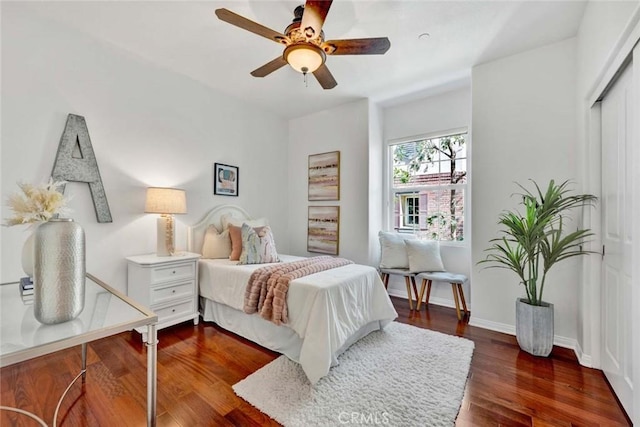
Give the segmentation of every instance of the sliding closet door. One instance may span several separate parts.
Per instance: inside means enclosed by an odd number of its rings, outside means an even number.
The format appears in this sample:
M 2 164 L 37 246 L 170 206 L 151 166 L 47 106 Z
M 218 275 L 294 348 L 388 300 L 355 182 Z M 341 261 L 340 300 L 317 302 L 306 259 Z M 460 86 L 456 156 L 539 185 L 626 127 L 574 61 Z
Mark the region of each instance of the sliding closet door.
M 633 64 L 630 64 L 623 72 L 601 102 L 602 156 L 602 195 L 601 204 L 602 212 L 603 252 L 601 305 L 602 323 L 602 351 L 601 358 L 603 371 L 628 414 L 633 417 L 632 328 L 632 310 L 639 310 L 637 306 L 632 306 L 632 224 L 635 219 L 632 210 L 632 198 L 633 168 L 639 166 L 633 164 L 632 136 L 634 121 L 634 100 L 632 88 L 633 84 Z

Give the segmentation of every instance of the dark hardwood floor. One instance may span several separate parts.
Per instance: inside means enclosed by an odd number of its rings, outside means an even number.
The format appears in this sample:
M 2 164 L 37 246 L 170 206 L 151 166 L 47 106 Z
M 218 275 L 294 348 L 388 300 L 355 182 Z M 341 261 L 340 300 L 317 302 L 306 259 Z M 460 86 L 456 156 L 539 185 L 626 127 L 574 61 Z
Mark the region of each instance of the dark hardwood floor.
M 429 312 L 410 312 L 406 300 L 392 298 L 399 315 L 398 321 L 468 338 L 475 342 L 475 350 L 463 401 L 456 425 L 462 426 L 627 426 L 631 424 L 613 395 L 602 373 L 579 365 L 572 351 L 555 347 L 550 358 L 537 358 L 520 351 L 514 337 L 470 326 L 465 322 L 458 322 L 453 309 L 430 305 Z M 201 323 L 197 326 L 187 323 L 160 331 L 158 351 L 158 426 L 265 426 L 279 425 L 235 395 L 230 386 L 279 356 L 274 353 L 225 331 L 210 323 Z M 128 332 L 89 344 L 87 383 L 74 385 L 62 406 L 59 419 L 63 426 L 144 426 L 146 413 L 146 354 L 138 333 Z M 77 373 L 81 363 L 79 347 L 0 369 L 0 404 L 30 410 L 51 423 L 58 397 Z M 34 426 L 33 422 L 21 415 L 0 411 L 0 426 Z

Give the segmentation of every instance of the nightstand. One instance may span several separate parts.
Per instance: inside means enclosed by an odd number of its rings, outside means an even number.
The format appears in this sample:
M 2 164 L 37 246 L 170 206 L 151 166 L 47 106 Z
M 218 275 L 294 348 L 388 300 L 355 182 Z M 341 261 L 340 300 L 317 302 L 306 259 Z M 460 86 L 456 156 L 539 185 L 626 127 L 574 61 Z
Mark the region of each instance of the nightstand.
M 198 300 L 198 267 L 197 262 L 201 255 L 194 253 L 183 252 L 173 256 L 161 257 L 152 254 L 127 257 L 128 265 L 128 296 L 151 309 L 158 317 L 157 330 L 192 319 L 195 325 L 199 323 Z M 141 334 L 143 341 L 147 341 L 146 328 L 135 328 Z

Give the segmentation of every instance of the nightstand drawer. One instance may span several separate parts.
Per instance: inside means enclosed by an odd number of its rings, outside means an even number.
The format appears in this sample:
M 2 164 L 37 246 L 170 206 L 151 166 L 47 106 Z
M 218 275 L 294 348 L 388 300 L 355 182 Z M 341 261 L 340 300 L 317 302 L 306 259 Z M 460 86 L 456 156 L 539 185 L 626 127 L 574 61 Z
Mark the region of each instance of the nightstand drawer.
M 151 287 L 151 304 L 156 304 L 168 302 L 172 300 L 178 300 L 193 297 L 195 288 L 193 280 L 188 281 L 175 284 L 160 286 Z
M 158 315 L 159 323 L 167 319 L 175 316 L 188 315 L 194 312 L 194 300 L 190 300 L 188 301 L 184 301 L 180 303 L 156 309 L 152 308 L 154 312 Z
M 151 270 L 151 283 L 154 284 L 183 279 L 190 279 L 195 278 L 195 262 L 189 262 L 189 263 L 171 266 L 162 266 L 156 267 Z
M 157 256 L 153 254 L 140 255 L 127 257 L 127 291 L 129 296 L 143 305 L 148 307 L 158 315 L 157 330 L 186 321 L 192 320 L 195 326 L 199 323 L 198 300 L 198 271 L 197 264 L 200 254 L 185 252 L 175 256 Z M 135 329 L 142 334 L 142 338 L 146 341 L 146 329 L 141 327 Z

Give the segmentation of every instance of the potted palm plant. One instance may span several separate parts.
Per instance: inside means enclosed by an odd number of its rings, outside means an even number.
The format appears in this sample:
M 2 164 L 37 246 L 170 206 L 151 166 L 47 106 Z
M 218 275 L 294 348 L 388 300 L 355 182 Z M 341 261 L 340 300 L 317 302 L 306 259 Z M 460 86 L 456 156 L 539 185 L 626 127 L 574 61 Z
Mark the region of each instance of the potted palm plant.
M 491 240 L 491 246 L 487 249 L 488 255 L 479 263 L 487 263 L 491 267 L 509 269 L 517 275 L 526 292 L 526 298 L 519 298 L 516 302 L 516 338 L 521 349 L 537 356 L 549 356 L 553 347 L 553 305 L 542 300 L 548 273 L 553 266 L 564 260 L 589 253 L 582 248 L 585 239 L 593 234 L 589 229 L 578 229 L 572 232 L 565 232 L 566 217 L 572 209 L 587 205 L 592 207 L 596 200 L 595 196 L 588 194 L 571 195 L 569 180 L 558 185 L 551 179 L 544 193 L 534 180 L 535 192 L 531 192 L 518 183 L 523 192 L 518 194 L 522 199 L 523 213 L 517 211 L 506 211 L 500 215 L 498 224 L 502 226 L 500 237 Z

